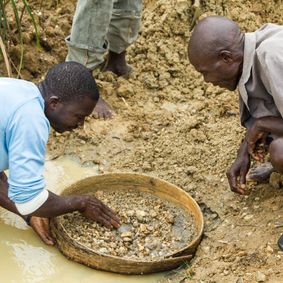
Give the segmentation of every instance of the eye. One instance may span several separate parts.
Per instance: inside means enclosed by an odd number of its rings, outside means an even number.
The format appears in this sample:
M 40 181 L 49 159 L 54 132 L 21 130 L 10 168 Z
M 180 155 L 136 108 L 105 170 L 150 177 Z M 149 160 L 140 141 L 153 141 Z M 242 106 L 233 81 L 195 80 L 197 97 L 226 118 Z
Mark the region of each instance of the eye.
M 76 115 L 77 119 L 79 120 L 83 120 L 84 118 L 84 116 L 80 115 Z

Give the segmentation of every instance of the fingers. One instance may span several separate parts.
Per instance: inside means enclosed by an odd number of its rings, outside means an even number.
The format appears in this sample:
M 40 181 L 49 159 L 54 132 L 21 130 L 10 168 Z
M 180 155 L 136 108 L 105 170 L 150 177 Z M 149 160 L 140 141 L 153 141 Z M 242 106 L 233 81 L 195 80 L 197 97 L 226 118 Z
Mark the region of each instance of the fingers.
M 118 228 L 120 227 L 120 223 L 119 223 L 108 216 L 104 214 L 105 215 L 100 215 L 97 221 L 101 224 L 105 226 L 110 229 L 111 228 L 113 227 Z
M 55 245 L 56 242 L 55 241 L 48 233 L 44 233 L 44 232 L 40 234 L 38 233 L 39 236 L 44 243 L 51 246 Z
M 114 211 L 107 206 L 103 204 L 103 212 L 111 219 L 114 224 L 115 222 L 115 225 L 112 225 L 117 228 L 121 225 L 120 224 L 120 221 L 118 217 L 117 216 Z M 116 226 L 116 225 L 120 225 L 117 227 Z
M 98 199 L 95 197 L 91 197 L 89 200 L 89 204 L 88 204 L 86 209 L 83 214 L 88 217 L 104 225 L 109 228 L 113 227 L 118 228 L 120 227 L 120 220 L 112 210 Z
M 33 216 L 31 218 L 30 224 L 33 229 L 45 244 L 50 245 L 55 245 L 56 242 L 54 238 L 51 236 L 49 226 L 49 220 L 48 218 L 44 218 Z
M 245 174 L 243 178 L 243 175 L 240 176 L 241 180 L 240 181 L 240 186 L 237 181 L 237 176 L 234 174 L 230 172 L 227 172 L 227 176 L 229 184 L 231 191 L 232 191 L 239 194 L 243 195 L 247 194 L 247 191 L 245 189 Z

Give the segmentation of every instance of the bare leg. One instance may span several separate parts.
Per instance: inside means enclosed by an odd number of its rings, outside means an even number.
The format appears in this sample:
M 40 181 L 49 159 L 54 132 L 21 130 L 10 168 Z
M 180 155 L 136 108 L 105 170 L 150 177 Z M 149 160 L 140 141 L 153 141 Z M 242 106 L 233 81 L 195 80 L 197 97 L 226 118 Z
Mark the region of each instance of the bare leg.
M 270 145 L 269 152 L 272 165 L 277 172 L 282 173 L 283 173 L 283 137 L 282 137 L 275 139 Z

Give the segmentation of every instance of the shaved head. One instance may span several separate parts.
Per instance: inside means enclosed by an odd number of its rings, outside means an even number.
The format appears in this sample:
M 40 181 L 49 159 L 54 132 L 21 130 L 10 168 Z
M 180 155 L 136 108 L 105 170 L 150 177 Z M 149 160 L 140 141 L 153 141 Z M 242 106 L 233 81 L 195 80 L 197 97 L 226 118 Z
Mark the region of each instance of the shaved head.
M 231 90 L 235 89 L 242 71 L 242 67 L 244 46 L 244 35 L 236 23 L 226 17 L 218 16 L 210 16 L 201 20 L 194 29 L 189 42 L 188 53 L 190 61 L 197 71 L 201 72 L 203 74 L 205 81 L 210 82 L 221 87 Z
M 219 51 L 224 49 L 230 51 L 236 50 L 239 46 L 243 35 L 240 30 L 237 24 L 231 20 L 225 17 L 219 16 L 210 16 L 201 20 L 196 26 L 193 31 L 189 44 L 189 53 L 194 52 L 194 53 L 209 54 L 218 54 Z

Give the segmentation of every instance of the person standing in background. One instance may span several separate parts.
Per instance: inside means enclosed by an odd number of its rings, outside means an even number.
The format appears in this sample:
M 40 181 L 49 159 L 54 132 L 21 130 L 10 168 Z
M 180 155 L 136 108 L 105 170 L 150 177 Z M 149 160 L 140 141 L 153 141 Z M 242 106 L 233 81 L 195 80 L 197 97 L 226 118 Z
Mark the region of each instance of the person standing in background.
M 104 54 L 108 51 L 107 59 L 102 71 L 110 71 L 114 73 L 118 76 L 127 76 L 131 73 L 132 69 L 126 62 L 126 48 L 136 41 L 141 24 L 142 0 L 107 0 L 103 1 L 95 0 L 78 0 L 70 34 L 66 39 L 66 43 L 68 47 L 68 53 L 65 61 L 74 61 L 80 63 L 92 71 L 104 62 Z M 111 118 L 113 114 L 111 107 L 100 97 L 94 112 L 95 116 L 99 118 Z

